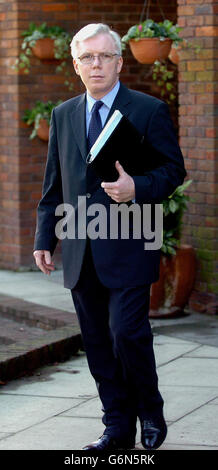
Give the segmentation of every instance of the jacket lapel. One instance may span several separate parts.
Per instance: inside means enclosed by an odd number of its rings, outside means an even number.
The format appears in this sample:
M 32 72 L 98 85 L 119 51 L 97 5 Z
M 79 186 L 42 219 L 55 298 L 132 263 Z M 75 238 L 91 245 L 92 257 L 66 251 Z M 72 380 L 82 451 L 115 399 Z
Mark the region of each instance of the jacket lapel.
M 88 153 L 87 146 L 86 125 L 86 94 L 84 93 L 85 94 L 81 95 L 80 99 L 74 111 L 70 113 L 71 122 L 75 139 L 80 150 L 83 159 L 86 161 L 87 153 Z
M 120 82 L 120 87 L 118 92 L 113 103 L 105 123 L 106 124 L 112 115 L 114 111 L 118 109 L 121 113 L 127 117 L 128 117 L 129 114 L 131 110 L 131 99 L 130 94 L 127 88 L 121 83 Z

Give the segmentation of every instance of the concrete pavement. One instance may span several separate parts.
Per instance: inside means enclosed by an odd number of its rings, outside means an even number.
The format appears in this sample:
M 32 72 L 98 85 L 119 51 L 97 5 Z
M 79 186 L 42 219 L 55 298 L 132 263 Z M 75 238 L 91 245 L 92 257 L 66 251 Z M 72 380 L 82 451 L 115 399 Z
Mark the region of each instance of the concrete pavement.
M 38 357 L 44 351 L 47 339 L 52 337 L 53 344 L 59 345 L 64 342 L 64 338 L 70 338 L 70 327 L 72 332 L 70 345 L 71 355 L 67 349 L 67 359 L 62 362 L 58 361 L 45 365 L 33 369 L 31 374 L 16 379 L 2 380 L 0 387 L 0 450 L 31 450 L 35 449 L 50 450 L 79 450 L 86 444 L 97 439 L 103 432 L 101 405 L 94 380 L 89 372 L 85 352 L 80 349 L 78 343 L 73 351 L 74 340 L 79 334 L 78 324 L 69 290 L 62 288 L 62 271 L 55 271 L 50 278 L 39 272 L 29 272 L 19 273 L 1 270 L 0 275 L 0 303 L 3 313 L 0 317 L 0 364 L 6 360 L 5 353 L 28 357 L 28 349 L 35 340 L 38 345 Z M 165 415 L 168 425 L 168 435 L 160 450 L 180 450 L 218 450 L 218 318 L 187 312 L 187 316 L 175 319 L 151 320 L 154 336 L 154 345 L 158 370 L 159 386 L 165 402 Z M 140 422 L 138 428 L 136 448 L 143 449 L 140 443 Z M 21 313 L 22 309 L 27 313 L 22 317 Z

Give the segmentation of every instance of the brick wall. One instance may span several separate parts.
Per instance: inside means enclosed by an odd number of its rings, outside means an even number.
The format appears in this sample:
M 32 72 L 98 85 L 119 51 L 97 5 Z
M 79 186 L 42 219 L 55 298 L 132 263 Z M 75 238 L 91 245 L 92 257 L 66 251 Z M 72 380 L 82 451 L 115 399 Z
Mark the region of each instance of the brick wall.
M 40 62 L 37 58 L 31 57 L 31 70 L 29 76 L 14 72 L 11 67 L 19 53 L 20 33 L 27 28 L 31 21 L 39 24 L 45 21 L 49 25 L 60 25 L 73 35 L 83 26 L 90 22 L 106 22 L 122 35 L 126 33 L 129 27 L 139 21 L 142 8 L 143 0 L 77 0 L 73 1 L 61 0 L 57 2 L 49 0 L 9 0 L 0 2 L 0 115 L 1 119 L 0 132 L 0 267 L 12 269 L 33 268 L 34 264 L 32 255 L 33 241 L 35 229 L 36 207 L 41 195 L 42 181 L 44 171 L 47 149 L 47 144 L 37 139 L 29 140 L 30 130 L 21 120 L 24 110 L 34 104 L 37 99 L 46 100 L 66 99 L 84 90 L 78 78 L 74 73 L 70 56 L 68 65 L 74 79 L 74 88 L 73 93 L 68 91 L 64 86 L 65 76 L 55 74 L 55 64 L 51 62 Z M 152 83 L 150 67 L 138 64 L 128 49 L 124 54 L 125 64 L 121 78 L 127 86 L 158 96 L 160 91 Z M 176 22 L 176 6 L 174 0 L 160 0 L 166 17 Z M 159 10 L 155 4 L 151 7 L 149 16 L 158 21 L 163 20 Z M 177 103 L 171 109 L 175 125 L 177 125 Z
M 189 204 L 189 210 L 184 219 L 184 240 L 196 248 L 198 259 L 198 269 L 195 289 L 190 300 L 190 306 L 201 311 L 215 312 L 214 302 L 218 293 L 217 257 L 218 239 L 217 205 L 218 201 L 217 193 L 218 123 L 217 108 L 218 100 L 217 89 L 218 67 L 218 16 L 218 2 L 213 0 L 178 0 L 178 22 L 184 28 L 183 36 L 194 44 L 198 44 L 202 47 L 197 55 L 193 49 L 183 49 L 179 70 L 179 116 L 180 142 L 185 159 L 186 168 L 188 172 L 188 177 L 194 179 L 189 191 L 193 201 Z
M 18 81 L 17 77 L 10 68 L 13 58 L 17 53 L 17 13 L 14 2 L 8 1 L 0 4 L 0 72 L 0 171 L 0 219 L 1 223 L 0 238 L 0 244 L 1 258 L 3 265 L 8 262 L 8 265 L 13 266 L 14 262 L 19 260 L 20 242 L 20 238 L 19 221 L 20 217 L 19 210 L 19 104 Z

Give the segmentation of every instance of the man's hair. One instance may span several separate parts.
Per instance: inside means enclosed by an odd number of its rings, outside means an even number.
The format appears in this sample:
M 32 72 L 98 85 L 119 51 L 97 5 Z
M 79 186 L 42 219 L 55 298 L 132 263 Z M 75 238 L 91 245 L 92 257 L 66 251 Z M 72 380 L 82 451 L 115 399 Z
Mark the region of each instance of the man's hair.
M 71 54 L 73 58 L 76 58 L 77 54 L 77 49 L 78 43 L 85 40 L 95 36 L 99 34 L 107 34 L 112 37 L 113 40 L 115 44 L 116 50 L 119 55 L 122 55 L 122 52 L 121 39 L 118 33 L 110 29 L 108 25 L 101 23 L 93 23 L 87 25 L 78 31 L 74 37 L 73 38 L 70 45 L 71 49 Z

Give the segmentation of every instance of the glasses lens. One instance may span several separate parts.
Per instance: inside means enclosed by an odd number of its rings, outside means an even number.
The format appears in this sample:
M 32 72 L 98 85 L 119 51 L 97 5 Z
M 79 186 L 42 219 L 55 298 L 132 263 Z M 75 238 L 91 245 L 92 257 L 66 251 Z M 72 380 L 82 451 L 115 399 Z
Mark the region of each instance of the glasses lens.
M 102 54 L 102 61 L 108 63 L 106 62 L 110 62 L 112 60 L 113 56 L 113 54 L 109 53 L 106 53 Z
M 88 55 L 85 55 L 80 58 L 80 62 L 83 64 L 90 64 L 93 60 L 93 56 L 90 54 L 86 54 Z

